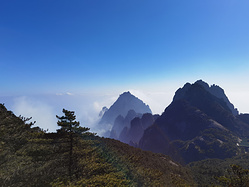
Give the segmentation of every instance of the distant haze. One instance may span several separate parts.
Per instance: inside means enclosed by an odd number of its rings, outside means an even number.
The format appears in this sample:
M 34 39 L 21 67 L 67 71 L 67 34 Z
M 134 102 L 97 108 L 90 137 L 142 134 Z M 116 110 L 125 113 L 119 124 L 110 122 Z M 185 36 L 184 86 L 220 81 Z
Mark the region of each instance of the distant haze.
M 120 91 L 118 90 L 111 93 L 87 93 L 83 94 L 69 93 L 45 94 L 35 95 L 13 96 L 8 97 L 4 96 L 0 96 L 0 102 L 5 104 L 8 109 L 13 111 L 17 116 L 21 115 L 25 117 L 32 117 L 32 121 L 36 121 L 36 124 L 45 130 L 54 131 L 58 128 L 56 123 L 57 123 L 56 115 L 62 115 L 62 110 L 63 108 L 74 111 L 76 112 L 77 120 L 79 120 L 82 126 L 90 127 L 92 131 L 97 132 L 100 136 L 103 132 L 99 131 L 97 124 L 99 117 L 99 113 L 104 106 L 109 108 L 123 91 L 128 91 L 128 90 Z M 129 91 L 145 103 L 149 105 L 154 115 L 155 114 L 161 114 L 164 110 L 171 102 L 175 92 L 178 88 L 182 87 L 185 83 L 181 85 L 179 83 L 175 85 L 169 84 L 169 86 L 165 85 L 164 88 L 157 88 L 158 91 L 154 90 L 154 91 L 130 89 Z M 230 101 L 238 109 L 240 113 L 249 113 L 249 100 L 248 98 L 249 92 L 248 88 L 237 85 L 218 85 L 224 90 Z M 210 85 L 215 83 L 208 82 Z

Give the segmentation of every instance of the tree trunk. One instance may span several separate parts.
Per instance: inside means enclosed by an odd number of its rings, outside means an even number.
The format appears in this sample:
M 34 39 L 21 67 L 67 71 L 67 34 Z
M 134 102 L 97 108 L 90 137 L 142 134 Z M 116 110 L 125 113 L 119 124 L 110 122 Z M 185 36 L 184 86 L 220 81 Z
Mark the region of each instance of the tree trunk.
M 72 158 L 73 146 L 73 138 L 72 134 L 73 136 L 72 131 L 71 129 L 69 133 L 70 133 L 70 144 L 69 159 L 69 172 L 70 182 L 72 182 L 72 163 L 73 165 L 72 161 L 73 162 Z

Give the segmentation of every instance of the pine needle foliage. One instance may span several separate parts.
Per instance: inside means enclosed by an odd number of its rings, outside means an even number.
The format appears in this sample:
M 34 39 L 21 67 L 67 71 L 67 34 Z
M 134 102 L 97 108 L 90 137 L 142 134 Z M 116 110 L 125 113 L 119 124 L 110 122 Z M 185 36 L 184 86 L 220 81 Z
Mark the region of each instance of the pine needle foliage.
M 60 117 L 56 115 L 57 119 L 58 117 L 58 121 L 57 124 L 62 128 L 58 130 L 58 133 L 62 135 L 63 138 L 67 141 L 69 145 L 68 146 L 69 150 L 68 151 L 68 160 L 69 158 L 68 167 L 68 173 L 70 181 L 72 181 L 72 176 L 73 174 L 72 167 L 77 164 L 72 161 L 74 161 L 73 157 L 74 157 L 73 153 L 73 149 L 77 143 L 79 136 L 91 129 L 85 127 L 81 127 L 78 125 L 80 125 L 79 121 L 74 121 L 76 120 L 76 116 L 74 111 L 69 111 L 65 109 L 63 109 L 64 116 L 63 116 Z

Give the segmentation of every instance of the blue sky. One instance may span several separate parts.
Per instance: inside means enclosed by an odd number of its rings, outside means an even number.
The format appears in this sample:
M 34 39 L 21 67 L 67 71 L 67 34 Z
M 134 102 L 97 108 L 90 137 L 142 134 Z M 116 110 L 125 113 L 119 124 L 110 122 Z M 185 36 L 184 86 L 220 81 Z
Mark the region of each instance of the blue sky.
M 249 0 L 243 0 L 159 0 L 76 0 L 72 1 L 58 0 L 13 0 L 0 2 L 0 65 L 1 72 L 0 87 L 1 85 L 0 96 L 9 96 L 35 94 L 76 93 L 113 93 L 117 94 L 121 91 L 132 90 L 137 93 L 147 94 L 152 93 L 171 92 L 166 104 L 170 101 L 175 90 L 187 82 L 193 82 L 198 79 L 202 79 L 211 84 L 217 84 L 224 88 L 229 96 L 246 112 L 245 108 L 249 105 L 249 101 L 246 96 L 248 92 L 249 66 Z

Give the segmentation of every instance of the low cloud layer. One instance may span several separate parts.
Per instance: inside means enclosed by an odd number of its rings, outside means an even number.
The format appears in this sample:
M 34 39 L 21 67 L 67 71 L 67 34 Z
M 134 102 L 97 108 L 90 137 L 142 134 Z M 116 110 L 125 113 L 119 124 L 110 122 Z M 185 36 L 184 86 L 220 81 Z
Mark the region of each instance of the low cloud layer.
M 33 98 L 25 96 L 20 97 L 14 98 L 12 109 L 17 116 L 21 115 L 25 117 L 32 117 L 32 120 L 30 121 L 36 121 L 35 127 L 36 125 L 45 130 L 54 131 L 55 131 L 57 127 L 56 123 L 56 119 L 54 115 L 54 111 L 53 107 L 46 103 L 45 103 Z
M 108 107 L 113 103 L 116 98 L 114 96 L 110 97 L 107 95 L 102 96 L 94 95 L 80 95 L 69 93 L 71 94 L 65 93 L 66 94 L 44 95 L 23 96 L 13 97 L 1 97 L 1 102 L 6 104 L 7 109 L 13 111 L 16 116 L 32 117 L 31 122 L 36 121 L 35 126 L 39 126 L 41 128 L 50 132 L 55 132 L 58 128 L 56 115 L 61 116 L 63 115 L 62 110 L 64 108 L 71 111 L 75 111 L 76 120 L 79 121 L 81 126 L 89 127 L 92 132 L 96 132 L 100 136 L 105 133 L 106 129 L 102 129 L 98 124 L 99 118 L 99 113 L 104 105 Z

